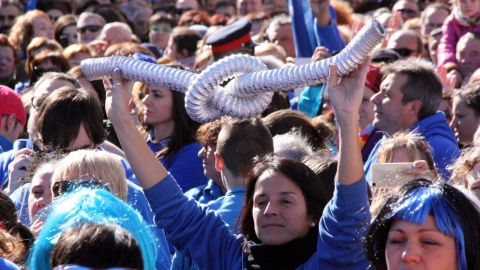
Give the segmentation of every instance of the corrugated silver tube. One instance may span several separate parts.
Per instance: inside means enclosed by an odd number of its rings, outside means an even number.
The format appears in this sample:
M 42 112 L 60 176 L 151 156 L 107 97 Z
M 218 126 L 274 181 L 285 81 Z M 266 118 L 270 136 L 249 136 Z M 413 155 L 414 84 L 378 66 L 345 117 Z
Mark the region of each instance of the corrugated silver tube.
M 329 65 L 334 64 L 337 68 L 338 75 L 343 76 L 355 70 L 382 40 L 386 32 L 382 25 L 375 19 L 370 19 L 343 51 L 333 57 L 306 65 L 270 70 L 256 58 L 244 55 L 236 55 L 225 58 L 213 64 L 200 74 L 185 71 L 123 57 L 96 58 L 82 61 L 81 66 L 84 76 L 90 80 L 99 79 L 106 76 L 110 76 L 115 68 L 120 68 L 124 77 L 132 80 L 155 85 L 182 92 L 186 92 L 186 109 L 191 118 L 199 122 L 209 122 L 226 115 L 238 118 L 244 118 L 256 116 L 264 110 L 269 104 L 274 91 L 283 91 L 311 85 L 316 85 L 329 80 Z

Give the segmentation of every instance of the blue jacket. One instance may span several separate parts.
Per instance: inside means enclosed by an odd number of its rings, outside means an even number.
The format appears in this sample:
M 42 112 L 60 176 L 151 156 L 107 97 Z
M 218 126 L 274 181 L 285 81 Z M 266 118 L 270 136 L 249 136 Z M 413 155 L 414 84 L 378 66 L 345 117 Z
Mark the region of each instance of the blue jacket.
M 0 135 L 0 153 L 7 152 L 5 151 L 10 151 L 13 147 L 13 143 L 9 140 L 4 137 L 5 136 Z
M 223 193 L 220 186 L 217 185 L 214 181 L 210 179 L 207 183 L 206 185 L 197 186 L 197 187 L 191 189 L 184 193 L 186 197 L 192 198 L 199 202 L 205 204 L 209 202 L 217 199 L 223 196 Z
M 444 179 L 448 180 L 451 174 L 447 169 L 448 166 L 460 156 L 460 151 L 453 131 L 449 126 L 442 111 L 423 119 L 411 128 L 409 130 L 422 134 L 428 143 L 438 172 Z M 370 169 L 371 165 L 377 161 L 377 152 L 382 142 L 386 140 L 386 135 L 381 140 L 377 142 L 368 159 L 364 166 L 365 173 L 367 181 L 371 184 L 371 171 Z
M 243 251 L 243 245 L 245 241 L 242 235 L 234 235 L 221 219 L 217 213 L 184 196 L 172 176 L 168 175 L 165 179 L 149 189 L 145 190 L 145 194 L 155 214 L 155 221 L 158 227 L 166 229 L 168 241 L 176 246 L 181 253 L 194 259 L 201 269 L 244 269 L 247 256 Z M 298 269 L 366 269 L 369 264 L 362 247 L 364 235 L 370 223 L 370 215 L 367 192 L 367 185 L 365 178 L 351 185 L 346 186 L 337 183 L 334 197 L 326 207 L 320 222 L 318 243 L 316 253 Z
M 174 177 L 184 192 L 196 187 L 206 184 L 208 180 L 204 174 L 203 170 L 202 159 L 198 157 L 198 153 L 202 147 L 199 143 L 194 142 L 184 146 L 179 150 L 171 160 L 169 164 L 167 164 L 168 156 L 160 160 L 162 164 Z M 159 142 L 153 142 L 148 136 L 147 143 L 151 150 L 156 153 L 168 146 L 169 139 L 166 139 Z
M 124 167 L 127 178 L 128 190 L 128 203 L 139 212 L 148 224 L 153 224 L 153 214 L 144 195 L 142 190 L 139 186 L 138 181 L 127 161 L 119 156 L 119 158 Z M 0 154 L 0 173 L 2 184 L 8 179 L 8 166 L 13 160 L 18 151 L 24 148 L 28 148 L 33 149 L 33 142 L 29 139 L 23 139 L 15 141 L 13 150 Z M 169 269 L 171 264 L 171 258 L 170 254 L 163 230 L 156 228 L 153 230 L 156 235 L 158 247 L 157 258 L 157 269 Z M 20 217 L 23 223 L 27 221 L 29 225 L 28 206 L 28 201 L 29 189 L 25 190 L 26 186 L 17 190 L 18 191 L 10 196 L 15 200 L 15 204 L 20 213 Z
M 230 190 L 224 195 L 213 201 L 211 201 L 207 204 L 208 208 L 215 211 L 226 224 L 230 229 L 233 233 L 235 230 L 235 224 L 240 213 L 242 208 L 245 195 L 245 186 L 240 186 L 242 187 L 237 187 Z M 172 262 L 172 270 L 185 270 L 189 269 L 191 270 L 195 270 L 199 269 L 198 265 L 190 258 L 182 255 L 177 251 Z
M 342 40 L 335 22 L 336 18 L 336 14 L 334 10 L 330 5 L 329 12 L 331 19 L 330 24 L 326 26 L 322 26 L 318 25 L 309 4 L 308 0 L 289 0 L 289 10 L 292 17 L 292 27 L 297 57 L 306 57 L 310 58 L 315 50 L 316 47 L 323 46 L 328 48 L 330 53 L 341 50 L 345 47 L 345 43 Z

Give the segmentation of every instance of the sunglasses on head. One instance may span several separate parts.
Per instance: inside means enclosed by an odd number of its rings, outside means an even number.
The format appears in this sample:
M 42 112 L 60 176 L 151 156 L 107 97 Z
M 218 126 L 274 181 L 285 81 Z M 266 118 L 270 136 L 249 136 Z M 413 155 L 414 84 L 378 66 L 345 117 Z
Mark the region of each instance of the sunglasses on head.
M 411 55 L 413 52 L 417 52 L 416 51 L 406 48 L 399 48 L 397 49 L 392 49 L 396 52 L 401 56 L 403 57 L 407 57 Z
M 103 26 L 93 25 L 89 25 L 87 26 L 86 26 L 78 28 L 78 31 L 82 33 L 84 33 L 88 30 L 90 32 L 95 32 L 99 31 L 102 27 Z
M 417 11 L 416 11 L 412 9 L 400 9 L 396 11 L 401 12 L 401 14 L 404 14 L 409 16 L 413 16 L 417 14 Z
M 79 188 L 100 189 L 104 189 L 108 191 L 110 191 L 106 185 L 95 179 L 77 179 L 73 180 L 64 180 L 56 182 L 53 186 L 52 189 L 54 196 L 55 197 L 59 196 L 63 194 L 68 193 L 74 190 Z
M 136 269 L 125 267 L 115 267 L 98 269 L 85 266 L 75 265 L 65 264 L 67 265 L 60 265 L 53 268 L 53 270 L 136 270 Z

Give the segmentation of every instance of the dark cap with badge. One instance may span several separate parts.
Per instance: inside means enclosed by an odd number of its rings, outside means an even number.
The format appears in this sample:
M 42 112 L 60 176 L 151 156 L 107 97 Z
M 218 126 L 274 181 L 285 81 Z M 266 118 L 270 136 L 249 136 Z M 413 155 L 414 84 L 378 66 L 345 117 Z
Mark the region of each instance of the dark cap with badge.
M 209 36 L 206 41 L 206 45 L 211 45 L 213 53 L 224 53 L 246 47 L 253 47 L 253 45 L 250 34 L 251 29 L 252 25 L 251 21 L 245 18 L 242 18 L 231 24 L 223 27 L 219 29 Z

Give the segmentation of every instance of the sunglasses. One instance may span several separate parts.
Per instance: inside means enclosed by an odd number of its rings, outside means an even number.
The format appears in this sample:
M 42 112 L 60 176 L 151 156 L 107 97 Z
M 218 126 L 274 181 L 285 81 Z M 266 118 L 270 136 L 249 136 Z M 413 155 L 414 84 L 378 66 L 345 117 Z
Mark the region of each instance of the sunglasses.
M 412 50 L 407 48 L 400 48 L 396 49 L 392 49 L 396 52 L 401 56 L 403 57 L 407 57 L 410 56 L 413 52 L 417 52 L 416 50 Z
M 136 270 L 136 269 L 125 267 L 120 267 L 104 268 L 100 269 L 83 266 L 77 265 L 73 265 L 67 264 L 65 265 L 60 265 L 53 268 L 53 270 Z
M 36 66 L 33 69 L 34 72 L 37 77 L 42 77 L 40 76 L 47 72 L 59 72 L 60 70 L 60 68 L 56 67 L 48 68 L 44 68 Z
M 172 28 L 168 27 L 158 26 L 150 26 L 149 30 L 153 32 L 170 33 L 172 33 Z
M 96 32 L 100 30 L 101 28 L 102 30 L 102 26 L 94 25 L 89 25 L 87 26 L 81 27 L 77 29 L 79 32 L 84 33 L 88 30 L 90 32 Z
M 418 12 L 412 9 L 400 9 L 396 11 L 401 12 L 401 14 L 404 14 L 410 16 L 415 16 L 417 13 Z
M 73 180 L 64 180 L 56 182 L 53 186 L 52 189 L 55 198 L 63 194 L 68 193 L 74 190 L 79 188 L 100 189 L 104 189 L 108 191 L 110 191 L 106 185 L 95 179 L 77 179 Z

